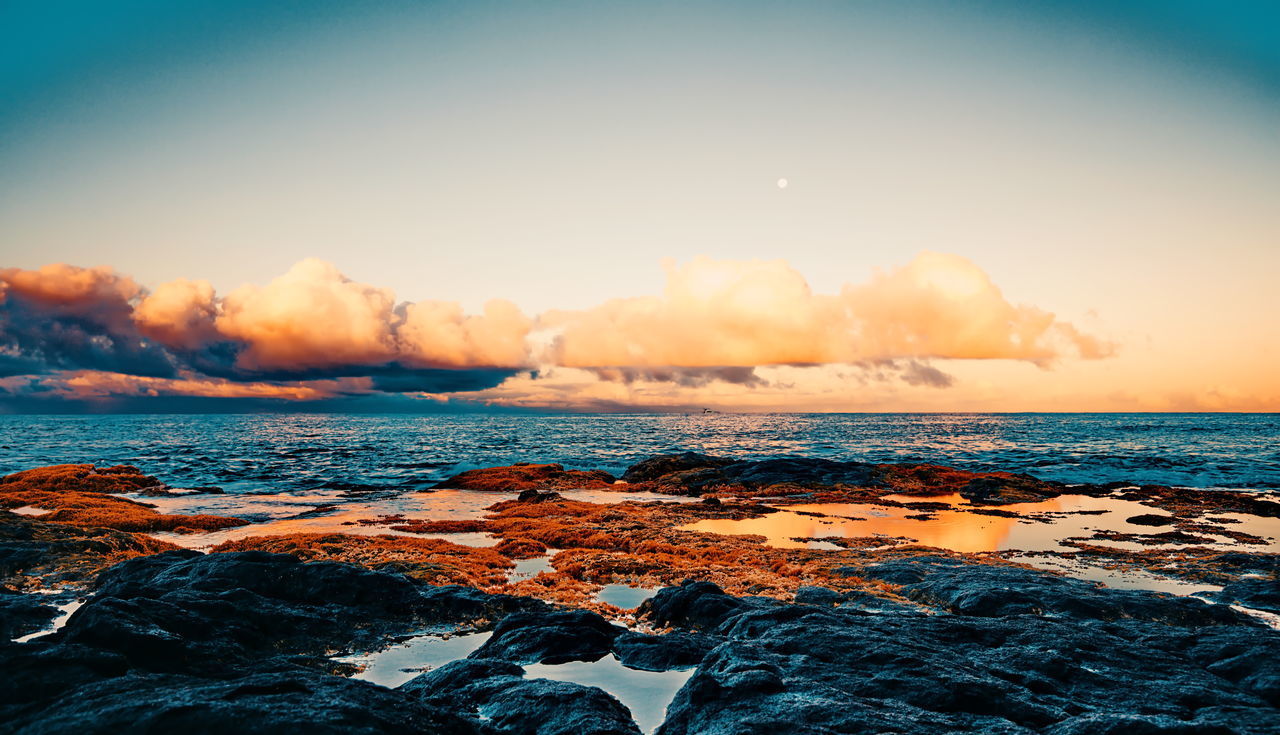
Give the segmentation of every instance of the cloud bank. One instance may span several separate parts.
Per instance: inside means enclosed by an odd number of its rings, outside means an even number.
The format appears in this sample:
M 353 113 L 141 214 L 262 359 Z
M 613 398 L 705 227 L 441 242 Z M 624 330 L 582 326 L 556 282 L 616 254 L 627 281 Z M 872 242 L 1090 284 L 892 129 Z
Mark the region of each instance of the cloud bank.
M 86 268 L 56 263 L 36 270 L 0 269 L 0 403 L 183 396 L 288 402 L 383 394 L 456 395 L 507 405 L 590 408 L 602 405 L 669 406 L 726 394 L 743 405 L 784 397 L 820 372 L 829 390 L 871 390 L 891 384 L 944 390 L 956 381 L 933 362 L 951 360 L 1018 360 L 1045 366 L 1066 358 L 1098 359 L 1110 355 L 1113 346 L 1034 306 L 1011 304 L 981 268 L 959 256 L 925 252 L 909 263 L 832 294 L 815 293 L 802 275 L 782 261 L 720 261 L 700 257 L 684 264 L 666 263 L 666 286 L 660 295 L 615 299 L 583 311 L 550 311 L 532 319 L 507 300 L 490 300 L 479 314 L 467 314 L 459 304 L 446 301 L 399 302 L 391 290 L 353 281 L 328 262 L 306 259 L 264 285 L 247 284 L 220 296 L 207 281 L 179 279 L 148 290 L 108 267 Z

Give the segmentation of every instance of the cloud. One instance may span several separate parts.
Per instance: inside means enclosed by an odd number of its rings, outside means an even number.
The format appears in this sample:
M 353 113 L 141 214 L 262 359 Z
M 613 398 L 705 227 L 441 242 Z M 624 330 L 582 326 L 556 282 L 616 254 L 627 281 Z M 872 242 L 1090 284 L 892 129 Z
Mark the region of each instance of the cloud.
M 1031 306 L 1010 304 L 985 272 L 969 260 L 956 255 L 924 252 L 904 267 L 877 274 L 868 284 L 843 287 L 841 297 L 851 317 L 851 331 L 858 350 L 870 358 L 918 357 L 962 359 L 1010 359 L 1044 363 L 1072 353 L 1091 360 L 1110 355 L 1112 347 L 1101 340 L 1081 334 L 1073 325 L 1057 320 L 1052 313 Z
M 542 318 L 543 327 L 559 331 L 549 358 L 557 364 L 574 367 L 710 367 L 849 363 L 907 358 L 1028 360 L 1042 365 L 1070 353 L 1091 359 L 1110 355 L 1110 345 L 1035 307 L 1010 304 L 982 270 L 963 257 L 925 252 L 904 267 L 876 275 L 868 284 L 845 286 L 839 294 L 815 294 L 802 276 L 783 261 L 717 261 L 702 257 L 681 266 L 666 263 L 667 283 L 662 296 L 616 299 L 586 311 L 549 313 Z
M 186 351 L 196 350 L 210 342 L 217 341 L 219 334 L 216 327 L 218 308 L 213 287 L 208 281 L 179 279 L 160 286 L 140 301 L 133 313 L 133 319 L 142 334 L 170 348 Z
M 350 281 L 334 265 L 315 259 L 306 259 L 265 286 L 246 285 L 230 293 L 222 300 L 221 311 L 215 322 L 218 335 L 244 346 L 236 357 L 236 366 L 249 374 L 378 365 L 392 361 L 396 353 L 390 325 L 396 300 L 392 291 Z
M 588 370 L 601 380 L 629 384 L 640 382 L 659 383 L 670 383 L 684 387 L 702 387 L 717 381 L 748 386 L 760 386 L 766 384 L 755 372 L 755 367 L 730 366 L 724 367 L 691 368 L 687 367 L 643 368 L 616 367 L 594 368 Z
M 144 338 L 132 319 L 133 303 L 142 293 L 142 289 L 130 279 L 104 267 L 84 268 L 55 263 L 33 271 L 14 268 L 0 269 L 0 366 L 0 370 L 11 373 L 20 364 L 29 374 L 61 369 L 92 369 L 158 377 L 173 376 L 176 369 L 173 359 L 162 347 Z
M 372 395 L 431 397 L 462 395 L 506 405 L 550 407 L 677 407 L 707 405 L 767 408 L 797 398 L 848 403 L 850 390 L 876 391 L 880 397 L 904 389 L 931 391 L 952 387 L 957 380 L 933 363 L 943 360 L 1016 360 L 1046 366 L 1069 355 L 1093 360 L 1110 355 L 1114 346 L 1039 308 L 1010 303 L 981 268 L 959 256 L 925 252 L 907 264 L 829 294 L 815 293 L 802 275 L 780 260 L 665 262 L 666 286 L 660 295 L 615 299 L 582 311 L 550 311 L 532 320 L 509 301 L 490 300 L 479 314 L 467 314 L 458 303 L 435 300 L 399 303 L 391 290 L 350 280 L 334 264 L 307 258 L 264 285 L 248 284 L 219 297 L 208 281 L 177 279 L 149 291 L 111 269 L 53 265 L 36 270 L 0 269 L 0 393 L 12 400 L 102 401 L 110 397 L 311 402 Z
M 220 299 L 208 281 L 181 279 L 163 284 L 150 293 L 109 268 L 83 268 L 55 263 L 37 270 L 0 269 L 0 376 L 40 376 L 27 384 L 22 395 L 42 394 L 46 399 L 93 400 L 108 396 L 282 399 L 305 401 L 332 397 L 333 381 L 364 380 L 365 390 L 390 393 L 475 391 L 495 387 L 528 363 L 526 340 L 532 322 L 508 301 L 492 301 L 480 315 L 467 315 L 458 304 L 440 301 L 397 304 L 393 292 L 349 280 L 330 263 L 308 258 L 264 286 L 246 285 Z

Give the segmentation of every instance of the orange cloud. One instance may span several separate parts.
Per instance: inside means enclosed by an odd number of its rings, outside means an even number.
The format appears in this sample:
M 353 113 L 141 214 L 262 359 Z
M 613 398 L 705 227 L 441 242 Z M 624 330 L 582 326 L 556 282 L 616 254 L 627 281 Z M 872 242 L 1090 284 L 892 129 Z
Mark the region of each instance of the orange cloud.
M 391 360 L 395 355 L 390 326 L 395 301 L 393 292 L 350 281 L 331 264 L 315 259 L 306 259 L 265 286 L 246 285 L 228 294 L 222 302 L 216 326 L 222 336 L 246 344 L 246 349 L 238 356 L 238 366 L 249 370 L 260 371 L 380 364 Z
M 456 302 L 428 301 L 406 304 L 402 309 L 403 318 L 395 328 L 397 351 L 405 363 L 412 365 L 457 367 L 466 366 L 521 366 L 528 362 L 529 350 L 526 340 L 533 322 L 508 300 L 491 300 L 485 306 L 481 316 L 466 316 Z
M 141 333 L 169 347 L 190 350 L 216 338 L 218 334 L 215 324 L 218 309 L 213 288 L 208 281 L 179 279 L 162 285 L 143 299 L 134 310 L 133 317 Z
M 582 312 L 553 312 L 543 316 L 543 327 L 561 331 L 552 351 L 552 362 L 569 367 L 673 366 L 695 367 L 851 363 L 909 358 L 1017 359 L 1043 363 L 1071 351 L 1089 359 L 1109 355 L 1109 346 L 1038 308 L 1010 304 L 982 270 L 963 257 L 925 252 L 904 267 L 877 276 L 868 284 L 844 287 L 839 295 L 815 294 L 800 274 L 782 261 L 715 261 L 702 256 L 680 267 L 666 263 L 667 283 L 662 296 L 618 299 Z
M 203 377 L 187 374 L 175 379 L 147 377 L 100 371 L 66 371 L 53 376 L 44 376 L 40 382 L 42 395 L 72 400 L 89 400 L 126 396 L 131 397 L 168 396 L 234 398 L 260 398 L 294 400 L 317 400 L 371 391 L 370 381 L 366 378 L 350 378 L 281 383 L 253 382 L 249 383 Z M 0 389 L 21 392 L 22 384 L 30 378 L 0 378 Z
M 29 300 L 51 305 L 72 305 L 98 301 L 112 301 L 126 304 L 143 291 L 132 279 L 117 274 L 109 267 L 84 268 L 65 264 L 50 264 L 35 270 L 12 268 L 0 269 L 0 283 L 4 284 L 6 290 L 25 297 Z

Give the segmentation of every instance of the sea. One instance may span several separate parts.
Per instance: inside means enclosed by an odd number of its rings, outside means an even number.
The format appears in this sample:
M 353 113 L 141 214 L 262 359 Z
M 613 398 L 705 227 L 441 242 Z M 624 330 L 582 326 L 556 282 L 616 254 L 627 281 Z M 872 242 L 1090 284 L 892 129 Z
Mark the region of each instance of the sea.
M 654 454 L 691 451 L 744 459 L 798 456 L 862 462 L 934 463 L 978 470 L 1008 470 L 1069 483 L 1123 482 L 1204 488 L 1273 491 L 1280 489 L 1280 414 L 748 414 L 704 413 L 696 414 L 551 414 L 365 415 L 314 414 L 0 415 L 0 474 L 57 463 L 131 464 L 175 487 L 220 486 L 227 492 L 284 493 L 322 489 L 367 492 L 421 490 L 465 469 L 519 462 L 557 462 L 574 469 L 598 468 L 620 475 L 629 465 Z

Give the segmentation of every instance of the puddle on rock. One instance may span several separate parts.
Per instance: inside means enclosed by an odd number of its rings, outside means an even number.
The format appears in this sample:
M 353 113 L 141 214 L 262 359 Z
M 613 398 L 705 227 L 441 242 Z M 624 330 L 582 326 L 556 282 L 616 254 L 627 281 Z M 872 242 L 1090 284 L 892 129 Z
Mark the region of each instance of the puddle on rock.
M 395 688 L 424 672 L 439 667 L 452 661 L 464 658 L 477 649 L 491 636 L 491 632 L 456 634 L 448 637 L 437 635 L 427 635 L 417 636 L 381 651 L 335 658 L 339 662 L 364 666 L 364 670 L 351 677 L 391 688 Z
M 420 538 L 437 538 L 468 546 L 487 547 L 497 545 L 501 540 L 486 533 L 414 533 L 392 529 L 390 524 L 366 525 L 359 523 L 385 516 L 401 516 L 406 520 L 477 520 L 486 515 L 488 506 L 515 497 L 515 493 L 449 489 L 408 492 L 392 497 L 376 499 L 346 497 L 339 491 L 318 491 L 302 494 L 191 494 L 163 497 L 146 497 L 133 493 L 125 497 L 154 505 L 157 511 L 167 514 L 208 514 L 243 518 L 252 521 L 250 525 L 197 534 L 153 533 L 155 537 L 188 548 L 206 550 L 224 542 L 255 536 L 280 535 L 300 533 L 339 533 L 355 535 L 397 535 Z M 642 501 L 692 502 L 698 498 L 679 498 L 653 493 L 629 493 L 583 490 L 561 492 L 567 498 L 598 503 Z
M 958 495 L 893 498 L 905 502 L 944 502 L 953 508 L 929 512 L 914 508 L 852 503 L 825 503 L 779 506 L 779 511 L 757 519 L 708 519 L 685 525 L 680 529 L 732 535 L 739 534 L 761 535 L 775 548 L 812 548 L 812 539 L 882 537 L 909 538 L 921 544 L 966 553 L 1015 550 L 1032 551 L 1071 551 L 1060 543 L 1068 538 L 1086 538 L 1101 530 L 1146 535 L 1160 530 L 1127 522 L 1129 517 L 1154 514 L 1153 509 L 1136 502 L 1114 498 L 1066 495 L 1040 502 L 997 506 L 972 505 Z M 1252 528 L 1269 530 L 1273 548 L 1280 524 L 1261 523 L 1270 519 L 1253 519 Z M 1139 551 L 1153 546 L 1107 539 L 1105 544 L 1118 548 Z M 1219 536 L 1214 538 L 1215 546 L 1259 550 Z
M 596 594 L 596 598 L 602 602 L 615 606 L 623 610 L 632 610 L 638 607 L 643 602 L 653 596 L 661 588 L 653 588 L 635 587 L 624 584 L 607 584 Z
M 548 549 L 544 556 L 526 559 L 515 560 L 515 567 L 508 575 L 508 580 L 512 582 L 534 577 L 541 573 L 553 571 L 550 559 L 560 550 L 556 549 Z
M 599 688 L 611 694 L 630 710 L 635 721 L 644 733 L 653 733 L 665 719 L 667 708 L 677 692 L 693 673 L 693 668 L 661 672 L 646 671 L 625 667 L 615 656 L 611 655 L 594 662 L 570 662 L 556 665 L 536 664 L 525 666 L 526 678 L 542 678 L 576 683 Z
M 73 613 L 83 605 L 83 600 L 75 599 L 55 606 L 59 613 L 49 624 L 46 628 L 12 639 L 16 643 L 24 643 L 53 633 L 64 627 Z

